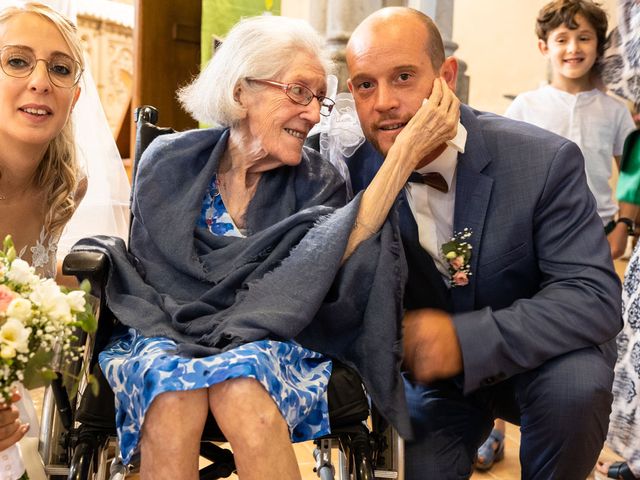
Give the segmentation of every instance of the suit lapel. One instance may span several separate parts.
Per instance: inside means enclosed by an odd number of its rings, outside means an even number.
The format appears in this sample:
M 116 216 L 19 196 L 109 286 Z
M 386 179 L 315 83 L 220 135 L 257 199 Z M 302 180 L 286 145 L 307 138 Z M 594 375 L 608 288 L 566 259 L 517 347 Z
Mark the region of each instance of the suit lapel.
M 481 172 L 490 161 L 490 158 L 475 115 L 470 108 L 463 106 L 461 110 L 461 120 L 467 131 L 468 135 L 464 154 L 459 154 L 456 176 L 456 196 L 453 227 L 455 232 L 460 232 L 466 228 L 472 229 L 472 235 L 469 240 L 472 247 L 470 283 L 466 286 L 452 288 L 452 298 L 455 312 L 469 311 L 474 308 L 476 281 L 474 274 L 477 270 L 483 230 L 494 180 Z

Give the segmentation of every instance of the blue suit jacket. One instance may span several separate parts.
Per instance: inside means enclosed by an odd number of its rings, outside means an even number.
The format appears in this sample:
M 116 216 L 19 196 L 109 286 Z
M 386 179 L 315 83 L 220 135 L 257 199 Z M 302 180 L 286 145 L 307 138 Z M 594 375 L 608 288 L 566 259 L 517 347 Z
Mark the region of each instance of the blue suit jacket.
M 612 353 L 613 339 L 621 327 L 621 293 L 619 280 L 614 270 L 602 223 L 597 215 L 595 201 L 587 186 L 582 155 L 578 147 L 569 140 L 533 126 L 462 106 L 461 121 L 468 133 L 465 153 L 458 156 L 454 225 L 454 232 L 468 227 L 473 230 L 470 284 L 447 290 L 429 255 L 419 245 L 415 221 L 402 193 L 399 204 L 403 242 L 410 272 L 405 299 L 406 308 L 437 307 L 451 312 L 463 355 L 465 393 L 537 367 L 549 359 L 580 348 L 609 343 L 605 348 Z M 367 143 L 348 162 L 355 193 L 368 184 L 381 164 L 383 158 Z

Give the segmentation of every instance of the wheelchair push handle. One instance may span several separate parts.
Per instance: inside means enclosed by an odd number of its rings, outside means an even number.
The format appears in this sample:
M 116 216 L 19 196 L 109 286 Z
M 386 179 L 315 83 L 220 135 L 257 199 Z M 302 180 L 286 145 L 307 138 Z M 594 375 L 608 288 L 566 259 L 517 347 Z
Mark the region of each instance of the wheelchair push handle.
M 134 114 L 134 121 L 137 125 L 140 121 L 144 121 L 155 125 L 158 121 L 158 111 L 155 107 L 148 105 L 144 105 L 135 109 Z

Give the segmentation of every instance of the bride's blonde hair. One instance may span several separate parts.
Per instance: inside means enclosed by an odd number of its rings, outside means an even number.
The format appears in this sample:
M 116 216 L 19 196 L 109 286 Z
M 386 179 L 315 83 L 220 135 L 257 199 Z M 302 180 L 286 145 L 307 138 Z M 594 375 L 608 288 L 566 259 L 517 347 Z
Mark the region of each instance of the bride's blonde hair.
M 49 235 L 58 236 L 76 209 L 75 196 L 79 181 L 80 173 L 76 158 L 75 141 L 72 120 L 70 116 L 61 131 L 50 143 L 36 171 L 35 180 L 36 186 L 43 189 L 46 193 L 46 201 L 49 208 L 46 214 L 44 224 L 45 230 Z M 77 28 L 69 19 L 46 5 L 34 2 L 27 2 L 5 8 L 0 13 L 0 24 L 4 23 L 18 15 L 28 13 L 36 14 L 52 23 L 60 32 L 70 49 L 73 57 L 84 68 L 84 62 L 80 40 L 77 34 Z

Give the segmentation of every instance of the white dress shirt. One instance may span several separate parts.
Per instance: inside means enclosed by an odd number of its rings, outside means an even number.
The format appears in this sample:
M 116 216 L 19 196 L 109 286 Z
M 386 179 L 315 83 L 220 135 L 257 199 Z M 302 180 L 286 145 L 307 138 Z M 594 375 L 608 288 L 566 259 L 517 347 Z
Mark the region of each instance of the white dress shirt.
M 442 244 L 450 240 L 453 234 L 453 224 L 456 184 L 455 176 L 458 152 L 464 153 L 467 135 L 466 129 L 459 123 L 457 136 L 447 143 L 447 147 L 440 156 L 418 171 L 420 173 L 437 172 L 441 174 L 447 183 L 449 192 L 443 193 L 425 184 L 409 182 L 405 187 L 406 196 L 418 228 L 419 240 L 420 244 L 432 257 L 446 284 L 449 284 L 450 276 L 447 264 L 441 254 L 440 248 Z
M 618 211 L 609 183 L 612 173 L 612 157 L 621 155 L 624 142 L 629 133 L 635 129 L 631 114 L 623 103 L 596 89 L 578 93 L 574 95 L 548 85 L 535 90 L 518 95 L 506 111 L 505 116 L 533 124 L 569 139 L 579 146 L 584 156 L 587 181 L 591 191 L 596 199 L 598 212 L 604 224 L 608 223 Z

